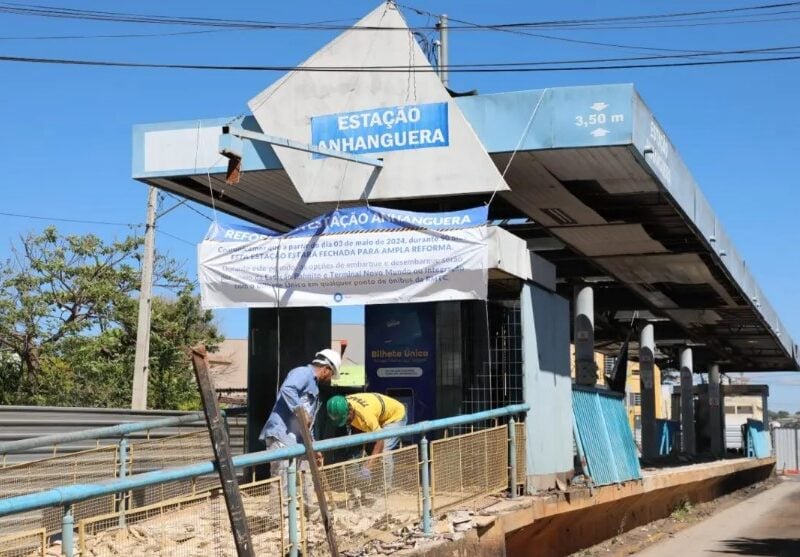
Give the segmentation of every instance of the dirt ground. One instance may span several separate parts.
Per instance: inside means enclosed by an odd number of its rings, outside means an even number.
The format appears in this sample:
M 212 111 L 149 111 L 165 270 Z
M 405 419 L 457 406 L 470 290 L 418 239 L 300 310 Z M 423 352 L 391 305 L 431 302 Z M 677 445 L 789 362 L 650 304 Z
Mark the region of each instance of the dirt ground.
M 780 480 L 773 477 L 763 482 L 757 483 L 709 502 L 693 505 L 687 502 L 675 508 L 670 516 L 650 523 L 621 534 L 592 547 L 580 551 L 572 555 L 584 557 L 620 557 L 632 555 L 655 543 L 663 540 L 688 527 L 740 502 L 775 486 Z

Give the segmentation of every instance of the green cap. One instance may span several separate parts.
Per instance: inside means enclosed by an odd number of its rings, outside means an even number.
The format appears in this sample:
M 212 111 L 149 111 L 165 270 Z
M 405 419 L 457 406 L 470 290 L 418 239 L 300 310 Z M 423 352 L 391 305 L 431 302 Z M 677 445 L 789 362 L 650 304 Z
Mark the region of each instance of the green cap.
M 339 427 L 344 426 L 347 420 L 349 410 L 347 401 L 344 396 L 336 395 L 329 399 L 326 406 L 329 418 Z

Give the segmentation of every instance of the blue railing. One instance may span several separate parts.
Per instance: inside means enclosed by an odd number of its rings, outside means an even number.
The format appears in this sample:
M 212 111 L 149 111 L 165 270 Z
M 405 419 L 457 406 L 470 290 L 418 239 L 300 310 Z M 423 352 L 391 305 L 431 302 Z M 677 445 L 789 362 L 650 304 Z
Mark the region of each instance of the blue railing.
M 88 499 L 205 475 L 215 471 L 214 462 L 202 462 L 181 467 L 155 471 L 98 483 L 69 485 L 24 495 L 0 499 L 0 517 L 34 510 L 47 507 L 64 506 L 64 533 L 72 528 L 72 504 Z M 528 404 L 517 404 L 498 409 L 422 422 L 398 428 L 317 441 L 313 446 L 314 450 L 321 452 L 351 447 L 399 436 L 422 435 L 419 445 L 422 468 L 423 531 L 427 534 L 431 532 L 431 507 L 427 447 L 426 432 L 508 416 L 512 416 L 526 413 L 530 408 Z M 291 459 L 304 455 L 305 451 L 301 444 L 275 450 L 254 452 L 234 457 L 232 462 L 236 468 L 256 466 L 278 460 Z M 290 525 L 291 554 L 296 556 L 299 547 L 295 525 Z M 62 541 L 64 554 L 71 557 L 72 551 L 67 534 Z M 124 424 L 115 428 L 132 427 L 137 424 Z M 290 508 L 297 503 L 289 499 Z M 165 420 L 155 420 L 147 423 L 163 422 Z M 516 460 L 512 454 L 511 461 Z

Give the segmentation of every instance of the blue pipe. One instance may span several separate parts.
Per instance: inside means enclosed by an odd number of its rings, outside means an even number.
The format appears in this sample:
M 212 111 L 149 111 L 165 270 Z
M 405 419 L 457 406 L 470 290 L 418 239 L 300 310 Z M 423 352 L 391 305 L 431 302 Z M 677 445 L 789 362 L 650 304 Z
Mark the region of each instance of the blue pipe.
M 128 454 L 128 447 L 127 438 L 123 436 L 119 442 L 118 451 L 120 463 L 119 468 L 119 477 L 123 478 L 128 476 L 127 466 Z M 119 519 L 119 526 L 123 528 L 126 524 L 126 517 L 125 513 L 126 509 L 126 496 L 122 491 L 119 500 L 119 510 L 120 514 Z
M 517 443 L 516 438 L 516 423 L 513 417 L 509 421 L 508 425 L 509 431 L 509 444 L 510 466 L 510 480 L 509 484 L 510 492 L 510 498 L 517 498 L 517 475 L 518 473 L 517 468 L 516 447 Z
M 30 494 L 0 499 L 0 517 L 51 506 L 63 505 L 91 498 L 168 482 L 186 479 L 215 472 L 214 462 L 203 462 L 182 467 L 159 470 L 93 484 L 79 484 L 64 486 Z M 366 444 L 392 437 L 403 437 L 411 435 L 420 435 L 428 431 L 526 412 L 531 408 L 528 404 L 517 404 L 498 409 L 422 422 L 402 427 L 329 439 L 315 442 L 313 446 L 314 450 L 321 452 Z M 232 461 L 236 468 L 258 465 L 277 460 L 288 459 L 304 455 L 305 449 L 302 444 L 298 444 L 270 451 L 262 451 L 236 456 Z
M 431 508 L 430 487 L 429 466 L 428 443 L 427 437 L 423 436 L 420 441 L 421 473 L 422 505 L 422 519 L 423 533 L 426 535 L 431 535 L 431 521 L 432 515 Z
M 298 557 L 299 547 L 298 522 L 297 509 L 297 468 L 296 459 L 291 459 L 287 474 L 288 510 L 288 517 L 289 553 L 289 557 Z
M 72 505 L 67 505 L 64 510 L 64 514 L 62 520 L 62 554 L 66 557 L 73 557 L 74 553 L 74 518 Z
M 195 412 L 190 414 L 140 422 L 134 422 L 105 427 L 24 439 L 0 443 L 0 454 L 5 454 L 51 445 L 59 445 L 75 441 L 104 438 L 117 438 L 131 433 L 153 429 L 172 426 L 205 420 L 204 414 L 200 412 Z

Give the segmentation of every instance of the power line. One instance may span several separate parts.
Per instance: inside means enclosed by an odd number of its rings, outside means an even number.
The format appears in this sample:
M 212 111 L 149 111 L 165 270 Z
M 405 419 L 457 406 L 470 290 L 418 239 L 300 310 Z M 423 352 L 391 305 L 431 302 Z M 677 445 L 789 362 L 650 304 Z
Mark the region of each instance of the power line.
M 190 204 L 188 202 L 192 201 L 187 198 L 182 199 L 179 197 L 169 192 L 163 192 L 167 195 L 179 202 L 183 203 L 182 206 L 187 208 L 209 221 L 213 223 L 213 219 Z
M 191 242 L 175 235 L 165 231 L 161 228 L 160 227 L 156 227 L 156 231 L 161 234 L 163 234 L 173 239 L 192 246 L 196 246 L 196 243 Z
M 19 218 L 23 218 L 35 220 L 43 220 L 57 222 L 63 222 L 83 224 L 103 225 L 114 226 L 122 226 L 134 228 L 143 226 L 143 224 L 133 223 L 128 223 L 104 221 L 86 220 L 61 218 L 53 217 L 5 212 L 0 212 L 0 215 L 5 216 Z
M 405 73 L 411 71 L 426 72 L 436 72 L 437 70 L 428 66 L 371 66 L 365 67 L 343 66 L 262 66 L 238 65 L 169 64 L 69 59 L 10 56 L 0 56 L 0 61 L 26 63 L 131 68 L 205 70 L 216 71 L 285 72 L 289 71 L 331 73 Z M 453 73 L 528 73 L 628 69 L 704 66 L 800 60 L 800 56 L 778 56 L 762 58 L 693 61 L 652 64 L 622 64 L 587 66 L 538 67 L 542 64 L 564 63 L 562 62 L 536 62 L 524 64 L 520 67 L 509 64 L 497 65 L 488 64 L 469 66 L 450 66 L 449 71 Z M 719 55 L 718 51 L 671 56 L 664 58 L 682 58 L 699 55 Z M 635 60 L 638 58 L 623 59 L 618 61 Z M 574 63 L 591 63 L 591 61 L 578 62 Z M 760 49 L 765 52 L 770 49 Z

